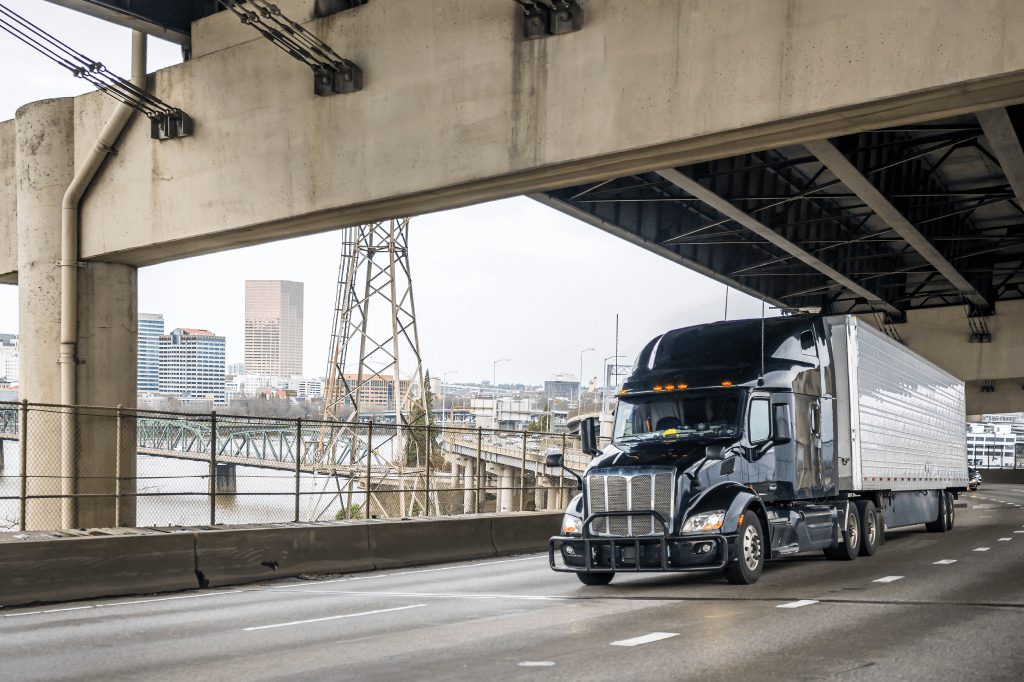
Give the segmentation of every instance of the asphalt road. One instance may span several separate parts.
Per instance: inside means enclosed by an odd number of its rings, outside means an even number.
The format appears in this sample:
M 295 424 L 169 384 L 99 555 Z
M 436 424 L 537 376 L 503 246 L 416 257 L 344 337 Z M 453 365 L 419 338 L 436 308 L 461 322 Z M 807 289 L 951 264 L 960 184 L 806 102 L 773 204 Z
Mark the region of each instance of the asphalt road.
M 608 587 L 583 587 L 573 575 L 550 572 L 545 554 L 313 580 L 291 579 L 260 585 L 159 596 L 99 600 L 33 608 L 0 609 L 0 680 L 192 680 L 588 680 L 873 680 L 1022 680 L 1024 674 L 1024 486 L 989 485 L 961 499 L 955 529 L 945 534 L 927 534 L 922 526 L 890 533 L 876 556 L 831 563 L 818 553 L 768 563 L 758 584 L 744 587 L 729 585 L 720 573 L 619 575 Z

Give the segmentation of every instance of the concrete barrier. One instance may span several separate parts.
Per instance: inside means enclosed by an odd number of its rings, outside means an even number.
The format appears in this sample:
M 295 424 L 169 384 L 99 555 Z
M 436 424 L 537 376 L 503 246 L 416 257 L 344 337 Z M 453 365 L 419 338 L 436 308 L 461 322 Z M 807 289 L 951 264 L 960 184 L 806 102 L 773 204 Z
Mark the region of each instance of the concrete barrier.
M 353 523 L 340 525 L 316 526 L 273 527 L 235 530 L 219 530 L 195 533 L 195 570 L 203 587 L 216 587 L 305 574 L 324 574 L 347 573 L 373 570 L 375 565 L 368 552 L 368 524 Z
M 978 469 L 982 479 L 982 489 L 987 483 L 1024 484 L 1024 469 Z
M 493 516 L 467 516 L 403 521 L 389 521 L 368 525 L 370 554 L 377 569 L 385 569 L 434 563 L 469 560 L 495 556 L 495 549 L 491 541 Z
M 134 535 L 58 538 L 0 545 L 0 605 L 6 606 L 99 597 L 184 590 L 199 587 L 195 574 L 194 535 L 184 534 Z
M 492 542 L 498 555 L 527 552 L 542 551 L 547 549 L 550 537 L 559 534 L 563 511 L 551 511 L 549 512 L 527 512 L 495 516 L 492 520 Z

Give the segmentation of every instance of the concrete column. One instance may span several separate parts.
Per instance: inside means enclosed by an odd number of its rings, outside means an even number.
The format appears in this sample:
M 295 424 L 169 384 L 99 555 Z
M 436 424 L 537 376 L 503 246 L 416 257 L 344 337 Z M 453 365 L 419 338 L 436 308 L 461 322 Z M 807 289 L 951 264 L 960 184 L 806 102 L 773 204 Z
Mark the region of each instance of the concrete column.
M 60 231 L 62 198 L 74 175 L 74 101 L 70 97 L 37 102 L 23 106 L 16 113 L 16 150 L 19 304 L 19 371 L 20 397 L 35 403 L 60 403 L 59 365 L 60 311 L 60 272 L 56 265 L 61 255 Z M 28 416 L 28 495 L 60 494 L 61 490 L 60 414 L 33 410 Z M 61 525 L 61 501 L 56 500 L 31 500 L 27 506 L 26 528 L 31 529 L 58 529 Z
M 60 335 L 60 272 L 55 263 L 60 260 L 61 207 L 63 196 L 74 175 L 74 102 L 70 97 L 33 103 L 20 108 L 16 115 L 20 338 L 19 343 L 21 397 L 35 403 L 60 403 L 59 339 Z M 87 406 L 135 408 L 136 402 L 137 328 L 137 268 L 124 265 L 93 262 L 78 270 L 78 386 L 76 403 Z M 76 435 L 76 493 L 111 494 L 115 492 L 116 452 L 116 411 L 78 409 Z M 29 476 L 53 478 L 29 478 L 29 495 L 61 493 L 60 415 L 55 412 L 32 411 L 29 416 Z M 84 498 L 72 505 L 78 509 L 74 525 L 80 527 L 113 526 L 115 519 L 114 498 Z M 28 503 L 27 528 L 54 529 L 62 527 L 61 500 L 41 500 Z M 131 418 L 123 419 L 121 477 L 134 479 L 136 469 L 135 424 Z M 135 497 L 127 497 L 122 501 L 121 524 L 135 525 Z M 133 481 L 121 488 L 124 493 L 134 492 Z
M 462 467 L 463 475 L 462 487 L 464 488 L 463 503 L 464 513 L 473 513 L 474 509 L 476 496 L 475 489 L 475 461 L 465 457 L 464 462 Z
M 137 269 L 127 265 L 92 262 L 78 271 L 78 357 L 84 362 L 78 366 L 78 402 L 83 405 L 107 408 L 102 410 L 80 409 L 78 419 L 79 448 L 78 457 L 79 493 L 114 494 L 117 465 L 117 440 L 115 407 L 135 408 L 137 391 Z M 115 499 L 109 498 L 84 498 L 79 500 L 77 526 L 82 527 L 108 527 L 114 524 Z M 136 424 L 132 417 L 122 419 L 121 477 L 132 479 L 122 484 L 122 493 L 135 493 L 136 458 Z M 136 497 L 121 499 L 121 525 L 132 526 L 136 523 Z
M 513 511 L 513 499 L 515 479 L 512 468 L 504 465 L 496 465 L 499 471 L 499 483 L 498 504 L 497 511 L 500 513 L 509 513 Z

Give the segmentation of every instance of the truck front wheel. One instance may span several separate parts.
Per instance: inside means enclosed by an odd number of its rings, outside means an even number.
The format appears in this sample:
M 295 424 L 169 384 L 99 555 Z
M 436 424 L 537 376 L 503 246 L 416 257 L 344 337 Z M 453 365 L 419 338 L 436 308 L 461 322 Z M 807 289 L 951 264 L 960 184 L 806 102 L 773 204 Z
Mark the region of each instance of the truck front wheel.
M 610 584 L 614 576 L 614 572 L 601 573 L 577 572 L 576 574 L 580 581 L 585 585 L 593 586 L 606 585 Z
M 747 585 L 756 583 L 762 572 L 765 559 L 764 541 L 760 523 L 756 515 L 751 512 L 744 514 L 743 521 L 739 527 L 736 543 L 736 561 L 726 566 L 723 570 L 728 581 L 733 584 L 740 585 Z

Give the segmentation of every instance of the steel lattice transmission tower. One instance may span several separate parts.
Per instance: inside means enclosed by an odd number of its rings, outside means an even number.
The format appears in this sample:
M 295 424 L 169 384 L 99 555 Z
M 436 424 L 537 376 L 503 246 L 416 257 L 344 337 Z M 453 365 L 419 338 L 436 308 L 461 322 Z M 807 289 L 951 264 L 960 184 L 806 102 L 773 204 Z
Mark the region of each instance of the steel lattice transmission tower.
M 426 404 L 408 248 L 409 218 L 371 223 L 344 229 L 344 234 L 323 408 L 324 420 L 358 422 L 366 416 L 371 395 L 378 398 L 386 391 L 396 415 L 396 428 L 376 428 L 369 443 L 366 429 L 321 429 L 316 447 L 316 470 L 355 479 L 372 468 L 376 486 L 383 484 L 388 477 L 406 473 L 404 430 L 411 422 L 410 411 L 415 404 L 426 416 Z

